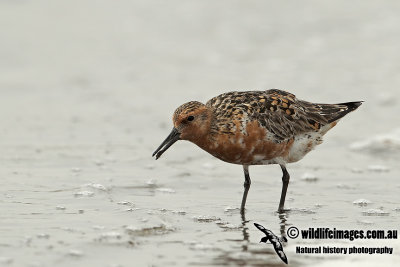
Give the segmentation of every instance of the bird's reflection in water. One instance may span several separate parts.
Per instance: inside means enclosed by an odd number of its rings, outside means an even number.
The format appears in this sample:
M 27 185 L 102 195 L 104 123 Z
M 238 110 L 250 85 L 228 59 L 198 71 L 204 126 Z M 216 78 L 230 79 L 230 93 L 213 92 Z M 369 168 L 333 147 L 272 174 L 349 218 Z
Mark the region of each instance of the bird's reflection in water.
M 279 213 L 278 211 L 278 215 L 280 222 L 280 232 L 281 236 L 287 237 L 286 236 L 286 226 L 287 216 L 288 214 L 284 211 L 280 211 Z
M 243 240 L 242 251 L 247 251 L 248 249 L 249 240 L 249 236 L 248 229 L 249 231 L 247 224 L 250 221 L 247 221 L 245 215 L 245 211 L 241 211 L 242 228 Z

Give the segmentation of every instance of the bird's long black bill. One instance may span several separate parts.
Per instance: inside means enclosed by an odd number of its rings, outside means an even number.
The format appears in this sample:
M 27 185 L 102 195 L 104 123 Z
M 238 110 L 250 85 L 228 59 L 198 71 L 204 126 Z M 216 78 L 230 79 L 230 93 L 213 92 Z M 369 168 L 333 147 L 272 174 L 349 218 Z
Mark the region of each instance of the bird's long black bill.
M 154 157 L 155 155 L 156 159 L 156 160 L 171 146 L 177 141 L 180 139 L 180 134 L 176 128 L 173 128 L 171 132 L 168 136 L 156 150 L 153 154 L 152 156 Z

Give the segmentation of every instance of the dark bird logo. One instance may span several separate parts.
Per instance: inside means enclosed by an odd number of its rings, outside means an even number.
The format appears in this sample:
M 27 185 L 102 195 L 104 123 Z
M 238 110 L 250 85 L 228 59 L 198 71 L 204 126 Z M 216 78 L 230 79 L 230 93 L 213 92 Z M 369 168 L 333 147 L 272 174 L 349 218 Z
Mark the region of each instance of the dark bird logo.
M 287 239 L 284 237 L 283 236 L 280 238 L 273 233 L 272 231 L 265 228 L 261 225 L 256 223 L 254 223 L 255 226 L 267 236 L 261 238 L 260 244 L 262 242 L 267 243 L 269 240 L 272 245 L 273 245 L 275 250 L 277 254 L 281 259 L 281 260 L 287 264 L 288 264 L 288 261 L 286 256 L 283 250 L 283 247 L 282 242 L 287 242 Z

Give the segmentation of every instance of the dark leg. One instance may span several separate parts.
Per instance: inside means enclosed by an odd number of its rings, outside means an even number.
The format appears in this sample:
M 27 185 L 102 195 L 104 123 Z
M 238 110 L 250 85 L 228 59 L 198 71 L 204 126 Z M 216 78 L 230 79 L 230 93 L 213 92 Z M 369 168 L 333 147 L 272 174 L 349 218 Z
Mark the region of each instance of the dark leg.
M 290 176 L 286 169 L 287 168 L 283 165 L 280 165 L 283 173 L 282 182 L 282 189 L 280 201 L 278 211 L 281 212 L 283 211 L 285 199 L 286 198 L 286 194 L 290 178 Z
M 244 187 L 244 191 L 242 199 L 241 208 L 241 213 L 243 214 L 244 212 L 247 196 L 251 183 L 250 177 L 249 174 L 248 166 L 247 165 L 243 165 L 243 167 L 245 178 Z

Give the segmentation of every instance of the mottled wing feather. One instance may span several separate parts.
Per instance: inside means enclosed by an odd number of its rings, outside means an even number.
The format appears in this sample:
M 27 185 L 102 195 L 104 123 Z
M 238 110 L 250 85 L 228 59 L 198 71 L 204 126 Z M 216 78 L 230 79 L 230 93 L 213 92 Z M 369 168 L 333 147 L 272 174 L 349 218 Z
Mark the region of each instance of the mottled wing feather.
M 350 102 L 337 104 L 317 104 L 311 103 L 304 101 L 302 101 L 304 106 L 309 106 L 313 108 L 314 112 L 318 113 L 319 114 L 329 123 L 333 122 L 341 118 L 350 112 L 356 109 L 361 105 L 363 101 Z
M 276 142 L 287 140 L 299 133 L 316 130 L 315 126 L 315 122 L 326 122 L 323 117 L 316 114 L 310 117 L 307 113 L 312 113 L 311 107 L 303 107 L 293 94 L 280 90 L 273 89 L 265 91 L 229 92 L 216 97 L 207 102 L 207 106 L 213 107 L 218 119 L 214 127 L 220 132 L 230 134 L 234 134 L 235 128 L 232 118 L 242 119 L 244 115 L 250 120 L 256 120 L 271 133 L 272 133 Z
M 329 122 L 320 114 L 316 108 L 311 105 L 304 105 L 306 102 L 299 100 L 293 94 L 280 90 L 272 89 L 265 91 L 265 96 L 266 100 L 264 106 L 266 106 L 267 110 L 258 114 L 254 114 L 256 118 L 260 121 L 261 125 L 267 128 L 274 135 L 277 142 L 283 141 L 291 138 L 299 134 L 312 131 L 316 131 Z
M 228 134 L 234 134 L 236 129 L 234 122 L 234 118 L 243 121 L 244 116 L 250 120 L 256 120 L 272 134 L 275 142 L 281 142 L 290 139 L 299 134 L 314 131 L 318 131 L 321 127 L 342 117 L 359 106 L 362 102 L 354 102 L 338 104 L 316 104 L 297 99 L 295 95 L 282 90 L 274 89 L 263 91 L 255 91 L 231 92 L 220 95 L 208 101 L 206 105 L 213 107 L 217 119 L 213 130 Z
M 254 113 L 253 107 L 249 104 L 253 96 L 253 92 L 228 92 L 215 97 L 209 100 L 205 105 L 213 108 L 215 117 L 214 118 L 214 123 L 211 130 L 213 132 L 217 132 L 220 134 L 235 134 L 236 129 L 236 125 L 234 123 L 235 119 L 241 120 L 242 119 L 249 116 L 253 111 Z

